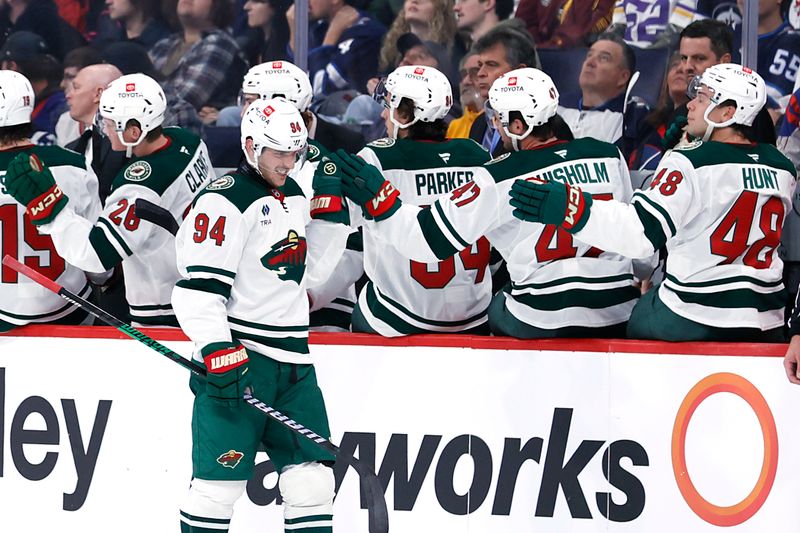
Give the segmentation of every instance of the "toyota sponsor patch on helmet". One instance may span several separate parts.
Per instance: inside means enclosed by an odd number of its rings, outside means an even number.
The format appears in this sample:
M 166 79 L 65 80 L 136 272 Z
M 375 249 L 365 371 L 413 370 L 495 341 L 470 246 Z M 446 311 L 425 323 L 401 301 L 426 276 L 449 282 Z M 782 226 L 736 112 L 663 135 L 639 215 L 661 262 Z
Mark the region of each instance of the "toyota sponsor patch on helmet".
M 127 167 L 124 173 L 124 176 L 128 181 L 139 182 L 143 181 L 151 175 L 152 171 L 151 165 L 145 161 L 136 161 Z
M 211 191 L 223 190 L 232 187 L 235 182 L 234 178 L 229 175 L 225 175 L 210 183 L 205 189 Z
M 267 117 L 268 117 L 275 111 L 273 107 L 269 105 L 267 105 L 263 110 L 263 114 Z

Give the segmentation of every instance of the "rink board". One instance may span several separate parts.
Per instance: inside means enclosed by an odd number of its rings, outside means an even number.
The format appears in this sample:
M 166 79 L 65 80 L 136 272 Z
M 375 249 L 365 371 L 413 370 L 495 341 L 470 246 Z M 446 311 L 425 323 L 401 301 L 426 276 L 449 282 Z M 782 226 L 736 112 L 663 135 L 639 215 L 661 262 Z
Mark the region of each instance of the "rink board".
M 636 343 L 631 341 L 551 341 L 538 343 L 478 337 L 436 336 L 391 341 L 367 335 L 314 335 L 312 351 L 329 412 L 334 441 L 376 467 L 386 485 L 392 532 L 693 532 L 798 532 L 791 514 L 800 491 L 800 431 L 796 414 L 800 390 L 786 381 L 780 360 L 786 345 Z M 93 328 L 90 340 L 84 327 L 46 330 L 61 337 L 42 337 L 42 328 L 29 328 L 0 341 L 0 532 L 177 531 L 177 511 L 190 479 L 190 420 L 192 396 L 188 388 L 188 372 L 136 342 L 122 339 L 110 328 Z M 282 507 L 275 503 L 277 477 L 263 453 L 258 455 L 257 475 L 237 505 L 231 532 L 281 531 Z M 340 470 L 334 524 L 338 532 L 366 532 L 366 511 L 361 508 L 356 473 Z M 189 355 L 192 348 L 177 332 L 152 333 L 177 352 Z

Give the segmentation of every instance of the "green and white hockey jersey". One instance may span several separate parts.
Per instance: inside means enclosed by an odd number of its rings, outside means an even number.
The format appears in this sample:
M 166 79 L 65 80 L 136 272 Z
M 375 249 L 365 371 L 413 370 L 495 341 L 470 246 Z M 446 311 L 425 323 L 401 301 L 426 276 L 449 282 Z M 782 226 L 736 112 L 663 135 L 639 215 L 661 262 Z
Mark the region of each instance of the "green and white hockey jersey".
M 560 141 L 529 150 L 510 153 L 473 170 L 473 182 L 463 185 L 445 197 L 438 199 L 429 210 L 420 210 L 405 203 L 392 217 L 380 222 L 368 221 L 367 227 L 395 246 L 401 254 L 422 261 L 446 257 L 484 235 L 505 259 L 511 281 L 510 292 L 506 292 L 506 308 L 520 321 L 541 329 L 553 329 L 571 326 L 602 327 L 626 322 L 640 292 L 634 286 L 632 263 L 629 259 L 593 248 L 554 226 L 524 222 L 514 217 L 509 202 L 509 191 L 514 180 L 535 177 L 577 185 L 601 200 L 613 198 L 624 202 L 630 199 L 632 192 L 627 167 L 618 149 L 614 145 L 588 138 L 566 142 Z
M 586 225 L 575 237 L 600 247 L 632 257 L 644 257 L 666 244 L 668 254 L 665 280 L 659 287 L 659 298 L 675 313 L 692 321 L 714 327 L 771 329 L 782 326 L 786 295 L 782 280 L 783 263 L 776 252 L 785 215 L 791 208 L 791 199 L 795 186 L 795 169 L 792 163 L 773 146 L 765 144 L 733 144 L 699 141 L 674 150 L 662 159 L 649 190 L 635 192 L 631 206 L 610 202 L 594 203 Z
M 369 280 L 359 295 L 358 306 L 365 319 L 375 331 L 387 337 L 426 332 L 455 332 L 468 330 L 487 323 L 487 309 L 491 300 L 491 275 L 489 271 L 490 246 L 486 239 L 467 240 L 446 256 L 428 258 L 423 262 L 411 261 L 393 246 L 391 241 L 382 239 L 364 219 L 360 207 L 348 202 L 351 226 L 364 228 L 364 268 Z M 384 138 L 369 144 L 358 153 L 366 161 L 376 166 L 400 192 L 403 203 L 412 206 L 429 206 L 441 195 L 450 193 L 471 182 L 475 168 L 489 160 L 489 155 L 480 145 L 469 139 L 454 139 L 443 142 L 431 142 Z
M 59 254 L 50 237 L 39 233 L 25 212 L 25 206 L 20 205 L 7 192 L 4 186 L 5 173 L 12 159 L 20 153 L 36 154 L 50 169 L 58 185 L 69 199 L 68 206 L 86 220 L 94 222 L 100 210 L 97 179 L 91 167 L 87 169 L 83 155 L 55 146 L 38 146 L 31 145 L 0 152 L 0 247 L 3 255 L 7 254 L 55 281 L 74 293 L 86 298 L 90 292 L 90 286 L 83 271 L 69 263 Z M 2 265 L 0 276 L 0 321 L 19 326 L 29 323 L 54 321 L 64 317 L 76 309 L 75 305 L 65 302 L 62 298 L 9 268 Z
M 306 286 L 308 242 L 306 228 L 310 220 L 309 202 L 296 182 L 290 177 L 280 191 L 271 187 L 254 171 L 244 164 L 240 168 L 215 180 L 199 195 L 176 237 L 177 262 L 181 277 L 173 292 L 172 303 L 181 327 L 198 349 L 210 343 L 236 340 L 249 349 L 279 361 L 306 364 L 310 363 L 308 340 L 309 307 Z M 323 257 L 332 258 L 324 246 L 316 247 Z
M 181 128 L 167 128 L 163 130 L 168 142 L 162 149 L 147 156 L 133 159 L 116 177 L 102 213 L 96 224 L 66 207 L 51 224 L 43 226 L 43 231 L 51 235 L 57 248 L 67 261 L 89 272 L 102 272 L 122 262 L 127 300 L 129 304 L 132 324 L 178 326 L 170 302 L 172 289 L 179 276 L 175 264 L 174 237 L 167 231 L 148 222 L 143 222 L 136 216 L 134 206 L 136 199 L 143 198 L 169 211 L 177 221 L 181 221 L 194 198 L 213 177 L 213 170 L 205 144 L 194 134 Z

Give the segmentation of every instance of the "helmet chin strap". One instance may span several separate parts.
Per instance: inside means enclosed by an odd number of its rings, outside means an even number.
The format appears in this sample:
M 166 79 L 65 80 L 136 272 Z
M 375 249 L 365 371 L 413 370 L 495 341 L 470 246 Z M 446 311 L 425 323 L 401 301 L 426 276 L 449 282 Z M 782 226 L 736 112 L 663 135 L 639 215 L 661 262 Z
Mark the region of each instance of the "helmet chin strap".
M 532 132 L 533 126 L 529 125 L 525 132 L 521 135 L 515 134 L 511 132 L 506 125 L 501 125 L 506 134 L 510 137 L 512 145 L 513 151 L 520 151 L 519 142 L 525 138 Z
M 132 157 L 132 152 L 133 148 L 139 145 L 143 141 L 145 136 L 143 131 L 138 140 L 134 142 L 125 141 L 123 137 L 124 131 L 119 131 L 119 129 L 116 133 L 120 141 L 126 148 L 126 157 L 128 158 Z
M 391 133 L 391 138 L 396 140 L 399 130 L 408 128 L 417 122 L 419 120 L 415 117 L 411 122 L 403 124 L 399 122 L 395 117 L 395 109 L 397 108 L 392 108 L 389 117 L 391 122 L 395 127 Z
M 735 118 L 732 118 L 722 123 L 717 123 L 709 119 L 709 115 L 714 108 L 718 105 L 712 102 L 707 108 L 704 113 L 703 117 L 705 122 L 707 126 L 704 135 L 703 133 L 702 141 L 704 142 L 708 141 L 713 133 L 713 129 L 727 127 L 731 125 L 735 122 Z

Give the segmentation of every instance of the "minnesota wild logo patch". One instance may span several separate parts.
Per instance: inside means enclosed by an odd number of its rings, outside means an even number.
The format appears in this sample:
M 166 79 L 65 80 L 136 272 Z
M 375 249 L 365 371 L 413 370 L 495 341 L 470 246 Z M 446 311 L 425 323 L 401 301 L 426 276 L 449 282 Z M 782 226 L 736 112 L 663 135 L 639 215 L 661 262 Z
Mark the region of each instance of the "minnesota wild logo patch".
M 244 454 L 232 449 L 224 453 L 217 458 L 217 462 L 223 466 L 229 468 L 233 469 L 239 464 L 241 460 L 244 456 Z
M 147 161 L 136 161 L 128 166 L 124 172 L 125 179 L 135 182 L 139 182 L 148 178 L 152 172 L 152 167 Z
M 293 230 L 288 230 L 287 237 L 272 245 L 270 251 L 261 258 L 262 265 L 268 269 L 275 271 L 281 280 L 293 281 L 299 284 L 303 277 L 305 270 L 307 247 L 306 239 Z
M 395 145 L 395 139 L 389 138 L 384 138 L 378 139 L 369 143 L 368 142 L 368 146 L 375 147 L 389 147 Z
M 315 161 L 320 156 L 321 152 L 319 148 L 313 144 L 309 144 L 308 147 L 308 152 L 307 157 L 308 161 Z
M 234 183 L 234 178 L 229 175 L 225 175 L 210 183 L 206 188 L 206 189 L 211 191 L 229 189 Z

